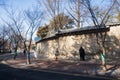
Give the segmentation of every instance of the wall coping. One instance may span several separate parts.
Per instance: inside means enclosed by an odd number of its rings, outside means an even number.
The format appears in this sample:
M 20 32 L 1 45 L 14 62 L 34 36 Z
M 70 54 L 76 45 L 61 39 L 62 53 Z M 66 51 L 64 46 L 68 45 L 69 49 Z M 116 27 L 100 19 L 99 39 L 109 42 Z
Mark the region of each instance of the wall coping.
M 75 28 L 64 30 L 60 30 L 54 34 L 50 35 L 52 36 L 46 37 L 36 42 L 36 44 L 44 41 L 52 40 L 56 39 L 60 37 L 66 36 L 79 35 L 83 35 L 84 33 L 84 35 L 88 34 L 92 34 L 95 33 L 93 34 L 97 33 L 106 32 L 110 31 L 110 27 L 119 26 L 120 26 L 120 22 L 119 24 L 116 24 L 106 25 L 106 27 L 100 27 L 96 26 L 98 27 L 92 26 L 90 26 L 82 28 Z

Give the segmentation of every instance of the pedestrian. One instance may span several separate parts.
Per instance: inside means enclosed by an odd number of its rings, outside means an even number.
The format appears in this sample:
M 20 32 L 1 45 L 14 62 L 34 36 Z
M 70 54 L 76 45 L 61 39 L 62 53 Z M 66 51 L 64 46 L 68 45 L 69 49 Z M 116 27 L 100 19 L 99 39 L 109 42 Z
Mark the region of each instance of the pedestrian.
M 34 55 L 35 59 L 38 59 L 38 55 L 37 51 L 34 50 Z
M 80 46 L 79 52 L 80 56 L 80 60 L 85 61 L 85 52 L 83 48 L 81 47 Z
M 57 62 L 59 54 L 58 47 L 55 52 L 55 59 Z
M 25 57 L 26 54 L 26 50 L 24 48 L 23 53 Z

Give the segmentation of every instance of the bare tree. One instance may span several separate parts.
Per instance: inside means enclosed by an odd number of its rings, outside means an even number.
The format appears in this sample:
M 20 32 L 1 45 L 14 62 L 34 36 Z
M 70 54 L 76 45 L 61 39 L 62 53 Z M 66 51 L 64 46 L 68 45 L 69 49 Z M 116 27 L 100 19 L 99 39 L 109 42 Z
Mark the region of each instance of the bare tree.
M 5 8 L 5 10 L 9 19 L 7 20 L 2 19 L 9 28 L 10 26 L 10 28 L 12 32 L 11 36 L 12 38 L 13 47 L 15 50 L 14 49 L 15 53 L 14 51 L 15 55 L 14 58 L 16 57 L 17 51 L 18 46 L 19 42 L 22 42 L 24 46 L 24 51 L 27 57 L 27 64 L 30 64 L 30 50 L 32 41 L 32 37 L 35 32 L 39 26 L 40 26 L 43 14 L 43 12 L 38 8 L 40 7 L 36 7 L 31 10 L 32 9 L 30 9 L 26 11 L 24 11 L 24 15 L 19 12 L 17 12 L 10 8 L 10 9 Z M 28 37 L 29 34 L 29 39 Z M 24 32 L 24 36 L 23 34 Z
M 107 23 L 109 18 L 109 14 L 114 6 L 116 2 L 116 0 L 111 1 L 112 5 L 106 9 L 106 10 L 105 14 L 102 14 L 103 16 L 102 15 L 100 20 L 98 19 L 96 13 L 95 15 L 95 11 L 91 5 L 91 0 L 84 0 L 84 4 L 82 5 L 86 6 L 86 7 L 89 11 L 91 15 L 91 18 L 95 27 L 101 28 L 102 27 L 106 27 L 106 23 Z M 105 32 L 103 33 L 98 33 L 96 34 L 97 40 L 98 45 L 100 46 L 102 51 L 101 54 L 102 61 L 103 69 L 106 70 L 106 55 L 105 57 L 106 53 L 105 44 L 106 34 L 108 33 Z
M 81 17 L 81 9 L 80 11 L 81 7 L 81 0 L 70 0 L 69 3 L 70 1 L 69 8 L 71 9 L 68 9 L 66 8 L 67 11 L 72 17 L 76 22 L 77 23 L 77 27 L 80 27 Z
M 2 35 L 0 35 L 0 41 L 1 42 L 0 45 L 0 50 L 2 46 L 3 48 L 3 52 L 4 50 L 4 44 L 8 41 L 4 41 L 4 37 L 5 31 L 4 33 L 5 28 L 2 26 L 1 25 L 2 29 L 1 27 L 2 30 L 3 27 L 3 32 L 1 29 L 1 31 L 0 34 L 4 34 Z M 0 7 L 5 7 L 6 5 L 6 1 L 2 0 L 0 0 Z M 1 39 L 2 39 L 3 40 L 1 40 Z
M 5 7 L 4 10 L 5 10 L 7 14 L 8 20 L 6 20 L 2 18 L 2 19 L 8 28 L 10 28 L 12 32 L 9 34 L 10 36 L 11 41 L 12 45 L 11 43 L 12 47 L 11 45 L 12 49 L 13 51 L 14 49 L 14 59 L 16 59 L 18 46 L 19 46 L 19 42 L 21 42 L 22 38 L 21 40 L 21 36 L 22 30 L 21 30 L 23 26 L 22 27 L 23 23 L 23 20 L 25 20 L 21 17 L 19 16 L 22 16 L 20 12 L 19 14 L 16 10 L 15 12 L 12 8 L 9 8 L 9 9 Z
M 55 17 L 61 13 L 63 13 L 64 9 L 63 11 L 62 1 L 64 0 L 45 0 L 44 2 L 44 6 L 47 10 L 47 12 L 50 17 L 50 19 L 51 17 L 53 21 L 53 25 L 50 25 L 48 29 L 49 29 L 49 34 L 51 34 L 49 35 L 54 34 L 59 31 L 60 28 L 58 24 L 57 26 L 57 22 L 55 18 Z M 59 17 L 58 21 L 61 26 L 62 26 L 62 21 L 60 17 Z M 59 49 L 59 37 L 56 41 L 58 45 L 57 44 L 57 49 Z M 59 55 L 59 50 L 57 50 L 57 51 Z
M 44 6 L 46 8 L 47 11 L 47 13 L 50 19 L 52 18 L 54 20 L 54 25 L 49 26 L 50 28 L 49 28 L 49 31 L 50 33 L 54 33 L 57 32 L 59 30 L 59 27 L 57 26 L 56 20 L 54 19 L 55 17 L 56 16 L 59 15 L 60 13 L 62 13 L 63 10 L 63 7 L 62 7 L 62 0 L 46 0 L 44 1 Z M 61 24 L 61 19 L 59 19 L 59 23 Z M 51 27 L 52 27 L 52 30 L 51 30 Z M 40 1 L 39 1 L 40 2 Z M 40 3 L 41 4 L 41 3 Z M 53 32 L 52 32 L 53 31 Z
M 2 52 L 3 53 L 8 51 L 9 53 L 10 49 L 9 42 L 10 44 L 9 38 L 9 36 L 8 32 L 9 34 L 9 29 L 4 26 L 1 26 L 1 30 L 0 41 L 0 52 Z
M 81 27 L 85 27 L 83 26 L 87 24 L 85 23 L 89 24 L 87 22 L 89 14 L 88 10 L 86 10 L 85 6 L 81 5 L 84 3 L 84 0 L 68 0 L 69 5 L 68 3 L 69 7 L 67 6 L 66 5 L 66 10 L 69 15 L 74 19 L 76 24 L 74 25 L 79 28 Z M 89 21 L 88 20 L 88 22 L 89 22 Z
M 26 23 L 28 26 L 27 30 L 25 34 L 26 37 L 29 33 L 30 37 L 29 35 L 28 45 L 28 48 L 25 48 L 25 49 L 27 52 L 27 64 L 30 64 L 30 52 L 32 40 L 32 37 L 35 32 L 41 24 L 43 16 L 43 12 L 38 8 L 40 7 L 37 7 L 33 8 L 33 10 L 30 10 L 30 9 L 26 11 L 25 10 Z M 26 46 L 25 45 L 25 47 L 26 47 Z

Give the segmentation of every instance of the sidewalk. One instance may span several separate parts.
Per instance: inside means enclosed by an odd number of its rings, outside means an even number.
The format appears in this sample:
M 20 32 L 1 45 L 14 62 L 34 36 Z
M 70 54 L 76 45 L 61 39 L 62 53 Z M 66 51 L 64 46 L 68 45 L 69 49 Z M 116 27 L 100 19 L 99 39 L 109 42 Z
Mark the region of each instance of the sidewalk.
M 100 68 L 100 64 L 93 63 L 87 62 L 67 62 L 57 61 L 53 61 L 37 60 L 32 60 L 32 63 L 28 65 L 26 65 L 26 60 L 22 60 L 18 59 L 17 60 L 13 60 L 3 61 L 1 62 L 4 63 L 16 68 L 30 69 L 37 70 L 47 70 L 52 71 L 63 72 L 72 73 L 85 75 L 92 76 L 98 76 L 111 78 L 114 77 L 120 78 L 120 66 L 118 65 L 107 65 L 108 70 L 106 71 L 101 70 Z
M 118 64 L 114 65 L 116 64 L 108 64 L 107 66 L 107 70 L 105 71 L 101 70 L 101 65 L 98 63 L 93 62 L 91 61 L 92 62 L 82 61 L 71 62 L 69 61 L 64 61 L 60 60 L 62 61 L 49 60 L 45 59 L 46 60 L 37 60 L 33 59 L 31 60 L 31 64 L 27 65 L 26 63 L 26 59 L 24 58 L 20 59 L 22 58 L 18 58 L 15 60 L 10 59 L 1 61 L 1 63 L 7 64 L 13 67 L 18 68 L 26 69 L 39 70 L 51 71 L 58 72 L 70 73 L 79 74 L 90 76 L 97 76 L 101 77 L 114 78 L 112 77 L 116 78 L 120 78 L 120 65 Z

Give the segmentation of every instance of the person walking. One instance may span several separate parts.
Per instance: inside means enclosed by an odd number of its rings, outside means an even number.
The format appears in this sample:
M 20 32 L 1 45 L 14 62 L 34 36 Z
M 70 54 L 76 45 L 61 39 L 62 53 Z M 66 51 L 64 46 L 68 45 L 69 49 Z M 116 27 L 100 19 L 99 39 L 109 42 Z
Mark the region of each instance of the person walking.
M 85 61 L 85 52 L 83 48 L 81 47 L 80 46 L 79 52 L 80 56 L 80 60 L 83 61 Z

